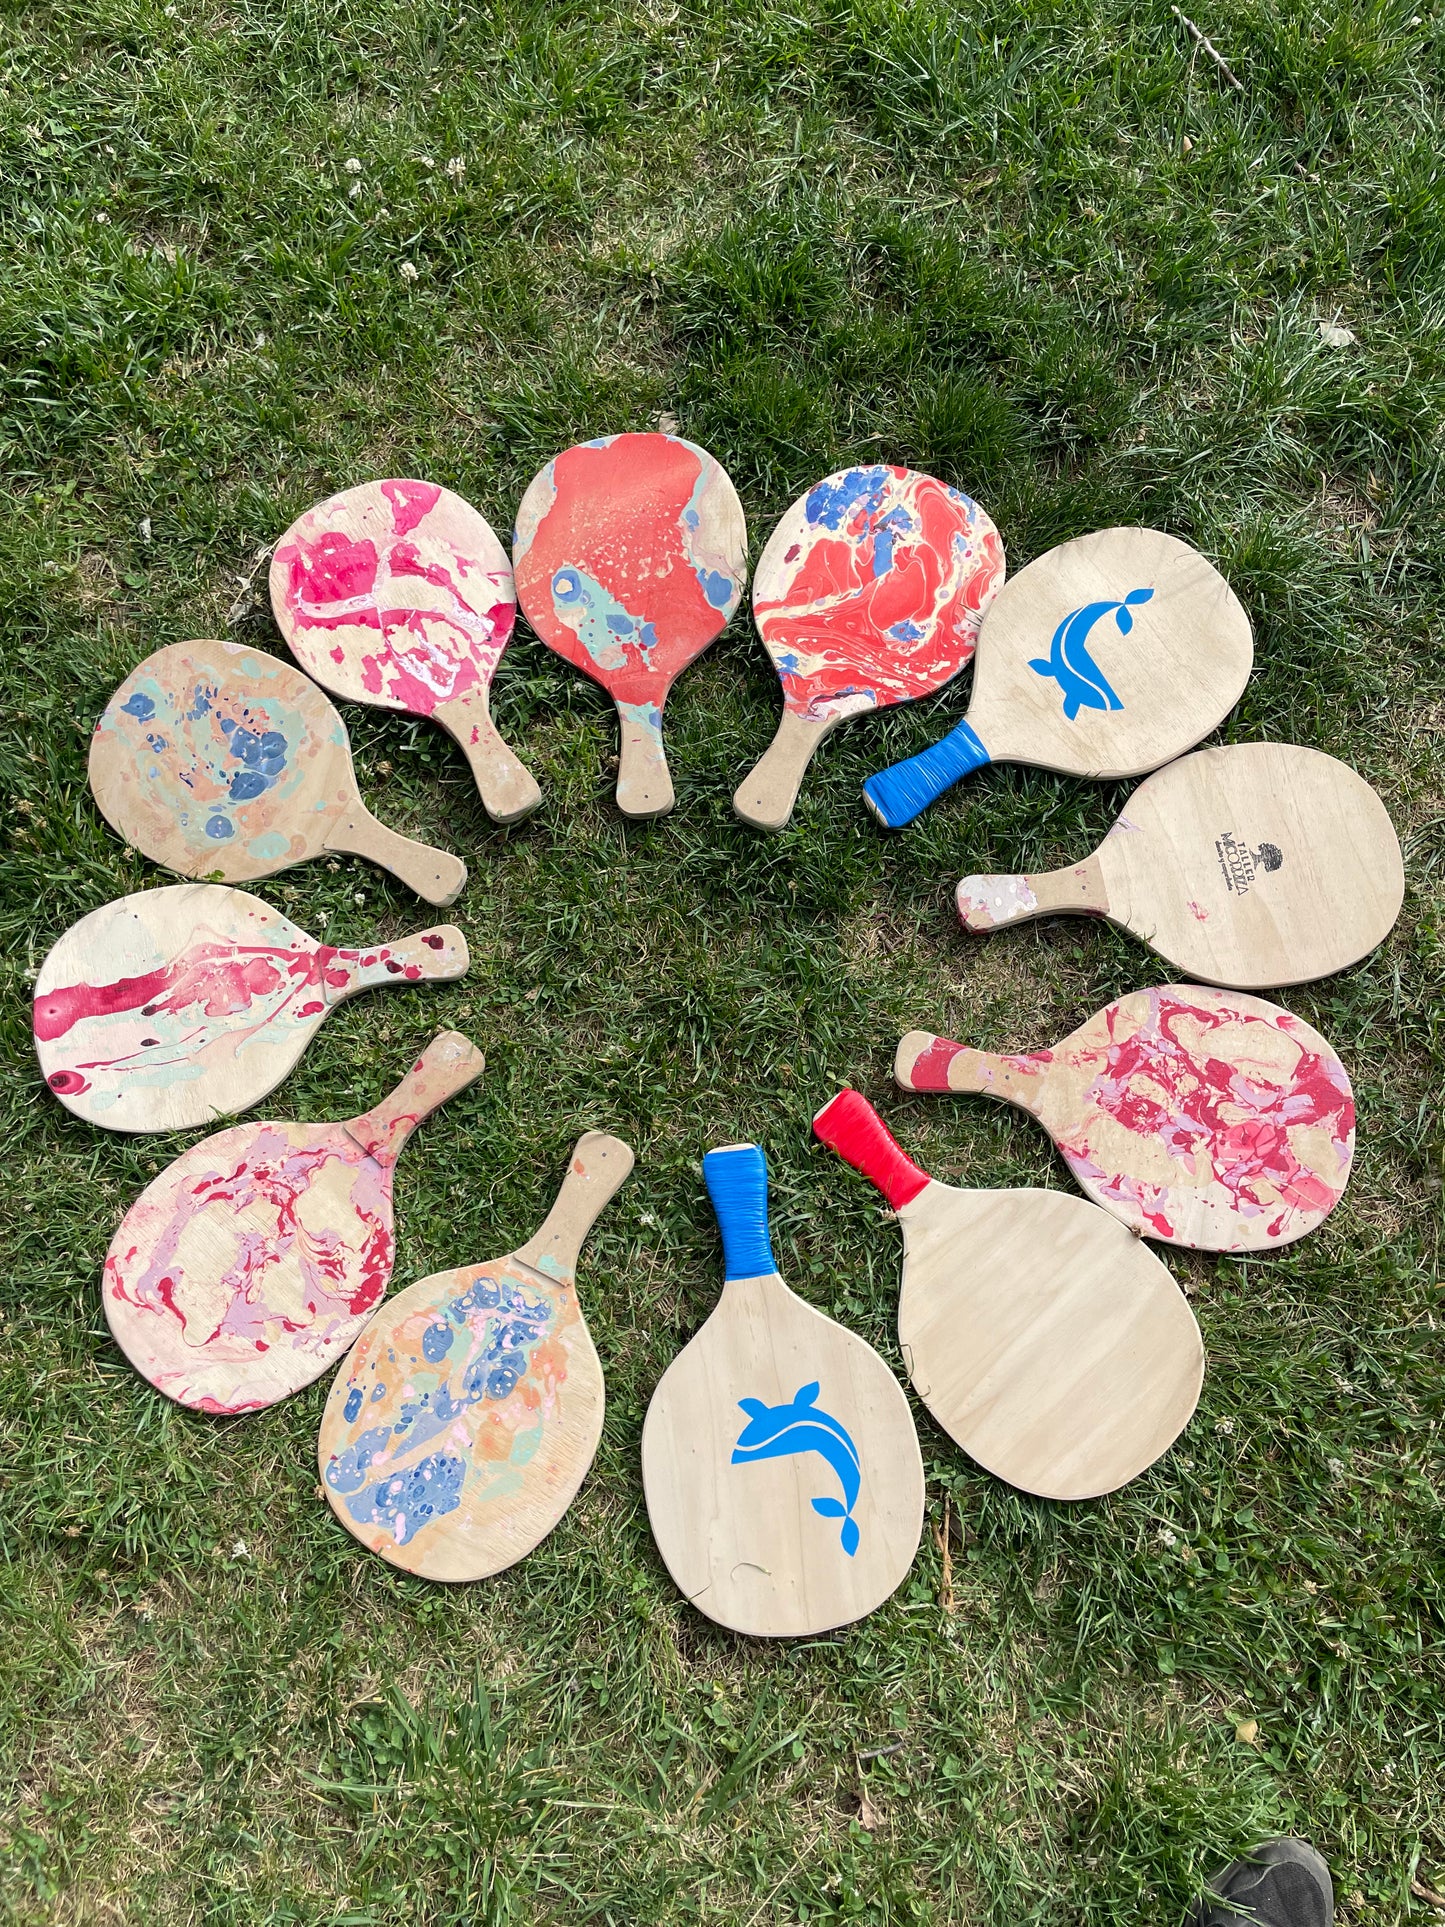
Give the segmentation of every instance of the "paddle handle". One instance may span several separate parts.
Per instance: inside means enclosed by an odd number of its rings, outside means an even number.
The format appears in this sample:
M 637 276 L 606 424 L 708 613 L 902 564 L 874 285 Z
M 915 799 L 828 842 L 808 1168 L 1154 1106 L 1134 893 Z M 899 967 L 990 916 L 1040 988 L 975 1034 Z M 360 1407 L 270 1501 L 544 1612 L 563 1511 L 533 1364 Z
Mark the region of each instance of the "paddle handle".
M 552 1278 L 569 1281 L 574 1277 L 581 1249 L 596 1220 L 632 1171 L 635 1160 L 631 1147 L 617 1137 L 594 1130 L 583 1135 L 575 1145 L 566 1178 L 548 1216 L 534 1237 L 514 1254 L 517 1260 Z
M 965 717 L 944 738 L 918 754 L 867 778 L 863 785 L 865 801 L 883 827 L 900 828 L 914 820 L 933 801 L 969 773 L 991 762 L 990 753 Z
M 350 812 L 333 826 L 325 846 L 330 850 L 359 855 L 392 873 L 425 900 L 442 908 L 455 900 L 467 882 L 467 870 L 460 858 L 409 839 L 383 825 L 358 801 Z
M 422 1120 L 481 1075 L 485 1061 L 482 1053 L 462 1034 L 447 1030 L 434 1038 L 395 1089 L 373 1109 L 347 1122 L 343 1128 L 365 1151 L 382 1165 L 393 1165 L 410 1136 Z
M 393 942 L 364 949 L 322 949 L 321 964 L 326 1004 L 334 1005 L 361 991 L 391 984 L 452 981 L 465 975 L 470 963 L 468 947 L 460 929 L 446 924 Z
M 917 1030 L 907 1033 L 898 1043 L 893 1072 L 899 1088 L 914 1092 L 950 1092 L 987 1094 L 1000 1097 L 1030 1110 L 1034 1110 L 1050 1057 L 1004 1056 L 975 1050 L 937 1035 Z
M 738 788 L 732 800 L 735 813 L 746 822 L 762 829 L 781 830 L 790 820 L 805 771 L 820 742 L 841 717 L 812 718 L 786 707 L 772 743 Z
M 619 768 L 616 790 L 617 807 L 628 817 L 644 820 L 664 815 L 674 807 L 675 795 L 661 737 L 662 703 L 640 702 L 634 703 L 617 700 L 620 734 Z
M 543 797 L 539 785 L 499 733 L 490 715 L 488 686 L 479 683 L 454 699 L 437 704 L 434 714 L 463 749 L 487 814 L 493 822 L 506 826 L 522 820 L 538 807 Z
M 768 1185 L 765 1155 L 760 1145 L 751 1144 L 722 1147 L 705 1154 L 702 1172 L 723 1241 L 726 1281 L 745 1280 L 776 1274 L 777 1267 L 771 1246 L 768 1219 Z
M 814 1134 L 878 1187 L 895 1211 L 901 1210 L 931 1182 L 929 1175 L 907 1157 L 871 1104 L 858 1091 L 846 1088 L 818 1112 L 813 1121 Z
M 971 876 L 959 881 L 956 897 L 959 919 L 968 931 L 979 933 L 1040 916 L 1058 914 L 1108 915 L 1109 900 L 1099 860 L 1095 854 L 1079 865 L 1049 873 Z

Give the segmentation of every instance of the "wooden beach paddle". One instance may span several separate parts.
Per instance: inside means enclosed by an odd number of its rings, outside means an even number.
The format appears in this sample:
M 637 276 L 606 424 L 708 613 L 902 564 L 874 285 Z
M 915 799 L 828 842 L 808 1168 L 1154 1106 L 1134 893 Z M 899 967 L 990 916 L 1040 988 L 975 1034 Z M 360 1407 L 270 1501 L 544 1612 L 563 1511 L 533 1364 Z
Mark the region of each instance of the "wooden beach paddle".
M 307 511 L 286 531 L 273 556 L 269 578 L 272 607 L 281 632 L 301 666 L 335 696 L 437 720 L 464 750 L 488 815 L 502 825 L 520 821 L 542 801 L 539 786 L 495 729 L 489 710 L 490 683 L 514 628 L 516 606 L 510 561 L 491 526 L 471 504 L 436 483 L 390 478 L 346 489 Z
M 943 686 L 972 659 L 982 617 L 1005 579 L 1004 545 L 988 514 L 967 496 L 922 473 L 882 464 L 839 471 L 815 485 L 786 512 L 771 535 L 754 575 L 753 610 L 760 636 L 782 679 L 784 710 L 774 742 L 733 796 L 740 818 L 760 828 L 781 829 L 790 819 L 806 767 L 825 736 L 845 718 L 922 697 Z
M 767 1230 L 767 1171 L 760 1147 L 740 1144 L 709 1152 L 703 1172 L 723 1237 L 727 1276 L 720 1304 L 661 1378 L 648 1409 L 642 1440 L 643 1482 L 651 1525 L 667 1569 L 689 1602 L 721 1625 L 755 1637 L 796 1637 L 825 1632 L 867 1615 L 894 1591 L 912 1565 L 922 1527 L 924 1481 L 917 1436 L 905 1395 L 886 1365 L 864 1341 L 795 1296 L 778 1277 Z
M 1157 768 L 1194 746 L 1223 720 L 1244 690 L 1252 666 L 1253 640 L 1249 617 L 1220 573 L 1190 545 L 1154 529 L 1114 527 L 1062 544 L 1030 564 L 1002 589 L 983 616 L 968 714 L 949 735 L 923 752 L 865 780 L 865 799 L 880 823 L 895 828 L 906 824 L 963 776 L 991 762 L 1016 762 L 1099 779 L 1137 775 Z
M 1181 759 L 1142 783 L 1096 853 L 1074 867 L 1043 874 L 966 877 L 957 885 L 958 916 L 968 931 L 983 932 L 1040 915 L 1097 914 L 1125 928 L 1190 978 L 1250 990 L 1303 983 L 1340 971 L 1369 954 L 1393 928 L 1403 900 L 1404 874 L 1400 845 L 1384 805 L 1369 784 L 1342 763 L 1317 751 L 1274 742 L 1211 748 Z
M 321 854 L 343 852 L 361 855 L 389 870 L 431 904 L 445 905 L 457 898 L 467 878 L 459 858 L 405 838 L 373 818 L 359 799 L 346 730 L 337 711 L 314 682 L 277 658 L 233 643 L 203 640 L 169 645 L 142 661 L 114 694 L 97 724 L 90 747 L 89 774 L 95 801 L 114 830 L 154 862 L 189 877 L 240 883 L 271 875 Z
M 625 815 L 643 820 L 667 813 L 676 801 L 661 739 L 663 705 L 676 676 L 723 631 L 738 605 L 746 579 L 747 542 L 743 512 L 732 482 L 714 456 L 674 435 L 646 433 L 616 435 L 569 448 L 549 462 L 532 481 L 518 510 L 514 546 L 517 594 L 529 622 L 546 645 L 600 684 L 615 700 L 620 724 L 620 757 L 615 799 Z
M 1316 1228 L 1341 1199 L 1354 1152 L 1355 1108 L 1346 1068 L 1322 1036 L 1288 1011 L 1243 993 L 1184 985 L 1138 991 L 1109 1004 L 1051 1050 L 1002 1055 L 979 1051 L 922 1031 L 912 1031 L 898 1043 L 894 1076 L 903 1089 L 918 1092 L 983 1092 L 1014 1103 L 1045 1126 L 1086 1195 L 1144 1236 L 1187 1246 L 1242 1254 L 1290 1243 Z
M 633 1151 L 616 1137 L 590 1131 L 577 1143 L 562 1190 L 540 1232 L 511 1256 L 426 1277 L 384 1303 L 333 1380 L 320 1430 L 318 1456 L 323 1489 L 337 1517 L 360 1542 L 406 1572 L 445 1581 L 479 1580 L 514 1564 L 541 1542 L 562 1517 L 592 1464 L 603 1426 L 603 1372 L 578 1301 L 574 1274 L 583 1240 L 633 1167 Z
M 362 990 L 390 984 L 453 981 L 466 973 L 469 958 L 462 932 L 450 925 L 362 949 L 321 944 L 260 898 L 224 885 L 181 884 L 129 895 L 103 906 L 77 922 L 49 952 L 37 976 L 33 1009 L 35 1047 L 48 1086 L 67 1107 L 93 1124 L 130 1133 L 184 1129 L 245 1111 L 265 1097 L 286 1077 L 331 1009 Z
M 233 1126 L 190 1147 L 148 1186 L 127 1212 L 109 1247 L 102 1283 L 103 1302 L 113 1335 L 136 1369 L 158 1389 L 181 1404 L 218 1415 L 267 1407 L 313 1381 L 345 1354 L 384 1296 L 394 1262 L 392 1186 L 396 1159 L 420 1120 L 481 1075 L 483 1055 L 460 1033 L 444 1032 L 434 1039 L 394 1091 L 371 1111 L 340 1123 L 263 1122 Z
M 813 1120 L 816 1135 L 871 1180 L 896 1212 L 905 1239 L 898 1336 L 913 1385 L 943 1429 L 986 1470 L 1022 1490 L 1059 1501 L 1100 1497 L 1139 1475 L 1173 1443 L 1196 1408 L 1205 1360 L 1196 1319 L 1166 1268 L 1139 1238 L 1090 1202 L 1048 1189 L 963 1190 L 938 1183 L 907 1157 L 860 1093 L 844 1089 Z

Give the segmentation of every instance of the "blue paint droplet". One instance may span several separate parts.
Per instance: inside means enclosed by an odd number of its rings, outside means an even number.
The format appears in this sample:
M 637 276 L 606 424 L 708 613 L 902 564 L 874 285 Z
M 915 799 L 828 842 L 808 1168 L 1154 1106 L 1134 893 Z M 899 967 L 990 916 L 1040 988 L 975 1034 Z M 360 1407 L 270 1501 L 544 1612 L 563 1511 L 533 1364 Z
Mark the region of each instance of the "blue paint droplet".
M 554 596 L 560 601 L 566 603 L 577 599 L 581 591 L 581 584 L 576 574 L 570 571 L 562 571 L 554 576 L 552 587 Z
M 453 1344 L 455 1332 L 445 1324 L 439 1323 L 428 1328 L 423 1335 L 422 1344 L 423 1356 L 429 1363 L 437 1363 L 444 1357 Z
M 206 835 L 214 840 L 226 840 L 234 836 L 234 827 L 224 815 L 216 814 L 208 819 L 205 826 Z
M 249 801 L 263 794 L 267 787 L 267 779 L 259 771 L 241 771 L 236 774 L 231 781 L 229 793 L 234 800 Z
M 699 581 L 705 596 L 711 606 L 718 609 L 726 608 L 733 597 L 735 586 L 731 578 L 721 571 L 699 571 Z
M 123 711 L 142 721 L 148 721 L 155 713 L 154 700 L 137 689 L 123 707 Z
M 349 1392 L 344 1405 L 344 1417 L 347 1423 L 354 1422 L 361 1410 L 363 1401 L 363 1396 L 359 1387 L 353 1387 Z

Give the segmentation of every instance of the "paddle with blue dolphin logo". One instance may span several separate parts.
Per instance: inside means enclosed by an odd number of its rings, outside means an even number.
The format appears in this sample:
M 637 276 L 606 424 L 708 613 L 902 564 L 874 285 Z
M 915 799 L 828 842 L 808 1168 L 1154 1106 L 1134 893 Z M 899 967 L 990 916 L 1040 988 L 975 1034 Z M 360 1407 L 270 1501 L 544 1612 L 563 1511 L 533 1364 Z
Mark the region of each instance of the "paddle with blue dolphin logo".
M 748 1420 L 731 1455 L 733 1465 L 810 1452 L 819 1454 L 837 1474 L 844 1499 L 829 1496 L 813 1497 L 812 1510 L 825 1517 L 841 1519 L 841 1547 L 851 1557 L 857 1553 L 861 1533 L 853 1514 L 860 1492 L 862 1475 L 857 1450 L 845 1426 L 817 1405 L 821 1387 L 817 1380 L 799 1388 L 790 1402 L 771 1407 L 757 1399 L 745 1397 L 737 1401 Z
M 1244 689 L 1252 664 L 1252 631 L 1247 615 L 1220 573 L 1189 544 L 1156 530 L 1125 528 L 1100 531 L 1061 545 L 1030 564 L 1001 590 L 986 612 L 980 629 L 969 712 L 942 741 L 864 781 L 865 800 L 884 827 L 901 828 L 964 776 L 988 763 L 1012 762 L 1104 779 L 1146 774 L 1185 753 L 1221 722 Z
M 702 1168 L 723 1241 L 727 1278 L 719 1305 L 663 1375 L 650 1403 L 642 1439 L 643 1480 L 650 1520 L 662 1557 L 685 1598 L 720 1624 L 755 1637 L 801 1637 L 844 1626 L 880 1606 L 907 1574 L 921 1535 L 924 1490 L 921 1456 L 908 1400 L 890 1368 L 864 1341 L 791 1292 L 777 1273 L 768 1227 L 767 1170 L 759 1145 L 735 1145 L 707 1153 Z

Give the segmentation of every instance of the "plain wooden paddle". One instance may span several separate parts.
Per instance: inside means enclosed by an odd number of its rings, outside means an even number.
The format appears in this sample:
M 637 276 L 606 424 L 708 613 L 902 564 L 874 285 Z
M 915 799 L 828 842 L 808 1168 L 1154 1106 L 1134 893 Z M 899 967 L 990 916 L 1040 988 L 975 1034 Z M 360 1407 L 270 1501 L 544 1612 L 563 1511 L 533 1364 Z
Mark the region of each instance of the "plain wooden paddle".
M 806 767 L 825 736 L 845 718 L 928 695 L 957 675 L 973 656 L 982 617 L 1004 580 L 1004 547 L 994 523 L 977 503 L 934 478 L 902 467 L 875 465 L 838 471 L 814 486 L 786 512 L 771 535 L 754 575 L 753 608 L 758 631 L 783 683 L 784 710 L 774 742 L 734 794 L 734 809 L 743 820 L 760 828 L 781 829 L 790 819 Z
M 422 1279 L 384 1303 L 333 1380 L 320 1430 L 318 1452 L 322 1487 L 337 1517 L 361 1543 L 407 1572 L 439 1581 L 477 1580 L 500 1571 L 527 1555 L 557 1524 L 587 1475 L 600 1439 L 604 1409 L 603 1373 L 578 1301 L 575 1272 L 583 1239 L 633 1167 L 633 1151 L 617 1137 L 590 1131 L 577 1143 L 561 1193 L 540 1231 L 518 1251 L 487 1264 L 458 1268 Z
M 291 525 L 274 552 L 269 579 L 272 607 L 281 632 L 302 667 L 336 696 L 437 720 L 464 750 L 489 817 L 506 825 L 525 818 L 541 801 L 540 788 L 494 727 L 488 696 L 497 664 L 513 632 L 516 608 L 511 565 L 493 529 L 472 505 L 436 483 L 392 478 L 346 489 L 307 511 Z
M 314 682 L 280 659 L 234 643 L 202 640 L 169 645 L 144 660 L 115 692 L 96 726 L 90 747 L 89 776 L 95 800 L 112 828 L 153 861 L 186 876 L 242 884 L 329 852 L 356 853 L 389 870 L 431 904 L 445 905 L 457 898 L 467 878 L 459 858 L 403 837 L 371 817 L 358 795 L 347 733 L 338 712 Z
M 69 1109 L 93 1124 L 130 1133 L 185 1129 L 246 1111 L 270 1093 L 286 1077 L 331 1009 L 360 991 L 390 984 L 452 981 L 466 974 L 469 958 L 462 932 L 450 925 L 359 949 L 320 943 L 258 897 L 224 885 L 181 884 L 125 896 L 83 917 L 52 948 L 37 974 L 32 1032 L 47 1085 Z
M 734 1631 L 762 1638 L 819 1634 L 861 1618 L 888 1598 L 909 1571 L 921 1533 L 925 1485 L 917 1436 L 905 1395 L 886 1365 L 864 1341 L 795 1296 L 778 1277 L 768 1234 L 766 1166 L 759 1146 L 738 1144 L 708 1153 L 702 1166 L 723 1239 L 727 1278 L 719 1305 L 661 1378 L 648 1409 L 642 1440 L 642 1472 L 649 1517 L 662 1557 L 679 1589 L 701 1612 Z
M 1022 1490 L 1060 1501 L 1102 1496 L 1139 1475 L 1174 1443 L 1196 1407 L 1205 1366 L 1201 1337 L 1192 1313 L 1166 1268 L 1141 1240 L 1091 1202 L 1049 1189 L 962 1190 L 940 1184 L 907 1158 L 870 1104 L 857 1091 L 843 1090 L 813 1120 L 816 1135 L 874 1183 L 897 1213 L 905 1245 L 898 1328 L 903 1355 L 914 1387 L 944 1430 L 985 1469 Z
M 392 1187 L 396 1158 L 421 1119 L 482 1074 L 483 1055 L 461 1034 L 446 1031 L 434 1039 L 394 1091 L 370 1112 L 340 1123 L 263 1122 L 233 1126 L 190 1147 L 147 1187 L 126 1214 L 109 1247 L 102 1283 L 103 1303 L 114 1338 L 139 1372 L 157 1389 L 184 1405 L 218 1415 L 267 1407 L 313 1381 L 345 1354 L 384 1296 L 394 1262 Z
M 532 481 L 518 510 L 514 546 L 517 593 L 529 622 L 546 645 L 600 684 L 615 699 L 621 730 L 616 800 L 624 814 L 641 820 L 666 814 L 676 801 L 661 738 L 663 705 L 677 675 L 723 631 L 738 605 L 746 579 L 747 540 L 742 508 L 728 474 L 708 452 L 673 435 L 642 433 L 613 436 L 571 447 L 550 461 Z
M 1244 690 L 1253 662 L 1253 636 L 1248 616 L 1225 580 L 1201 554 L 1175 537 L 1146 528 L 1113 528 L 1069 541 L 1033 562 L 1003 588 L 983 616 L 968 714 L 949 735 L 925 751 L 865 780 L 865 799 L 880 823 L 895 828 L 906 824 L 963 776 L 991 762 L 1016 762 L 1094 778 L 1131 777 L 1157 768 L 1191 748 L 1223 720 Z
M 1142 783 L 1097 851 L 1075 867 L 1044 874 L 965 877 L 957 887 L 958 914 L 966 930 L 981 932 L 1042 915 L 1087 914 L 1108 917 L 1190 977 L 1229 987 L 1255 989 L 1310 982 L 1357 963 L 1389 935 L 1403 902 L 1404 874 L 1400 845 L 1385 807 L 1373 789 L 1347 766 L 1320 752 L 1286 744 L 1260 743 L 1207 749 L 1179 760 Z
M 918 1092 L 980 1092 L 1003 1098 L 1036 1117 L 1052 1137 L 1086 1195 L 1142 1235 L 1186 1246 L 1237 1253 L 1265 1250 L 1296 1240 L 1318 1226 L 1343 1195 L 1354 1152 L 1355 1110 L 1349 1078 L 1339 1058 L 1320 1034 L 1287 1011 L 1248 994 L 1185 985 L 1139 991 L 1107 1005 L 1054 1048 L 996 1056 L 923 1031 L 910 1031 L 896 1048 L 895 1077 L 902 1089 Z

